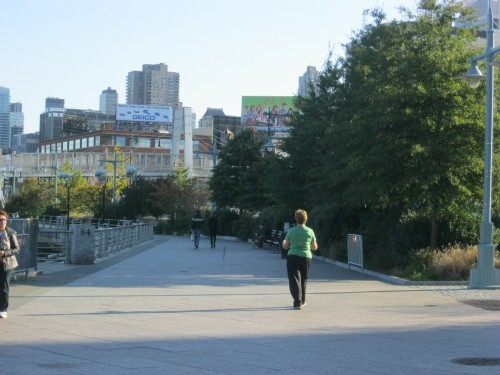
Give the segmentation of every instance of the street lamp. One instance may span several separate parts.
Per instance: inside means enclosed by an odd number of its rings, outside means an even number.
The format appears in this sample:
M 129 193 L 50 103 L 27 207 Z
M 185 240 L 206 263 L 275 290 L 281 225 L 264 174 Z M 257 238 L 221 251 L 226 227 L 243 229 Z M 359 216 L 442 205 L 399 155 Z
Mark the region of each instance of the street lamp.
M 494 80 L 493 67 L 495 63 L 495 58 L 500 51 L 500 47 L 493 48 L 493 28 L 491 4 L 489 4 L 488 11 L 487 36 L 485 52 L 470 59 L 470 67 L 465 76 L 471 87 L 476 88 L 482 79 L 486 79 L 486 111 L 485 134 L 485 156 L 484 179 L 483 212 L 478 249 L 477 267 L 470 270 L 470 288 L 496 288 L 500 287 L 500 270 L 494 269 L 494 246 L 492 242 L 493 236 L 493 225 L 491 221 L 491 201 L 492 179 L 493 137 L 493 118 Z M 483 59 L 486 63 L 486 77 L 483 76 L 477 66 L 477 62 Z
M 96 170 L 95 175 L 98 179 L 99 181 L 103 183 L 102 194 L 102 211 L 101 215 L 103 223 L 104 225 L 105 215 L 105 194 L 107 183 L 107 176 L 105 171 L 100 169 Z
M 63 172 L 59 174 L 59 178 L 63 180 L 67 190 L 67 229 L 69 232 L 70 218 L 70 194 L 71 180 L 70 180 L 72 177 L 69 173 Z
M 122 160 L 118 160 L 117 158 L 117 154 L 115 151 L 114 155 L 114 159 L 111 159 L 99 160 L 99 162 L 104 163 L 111 163 L 113 166 L 113 189 L 112 202 L 115 203 L 116 201 L 116 173 L 117 163 L 122 162 L 124 162 Z
M 272 153 L 274 151 L 275 147 L 273 141 L 272 143 L 271 130 L 271 124 L 274 123 L 270 107 L 269 109 L 268 107 L 268 114 L 267 112 L 268 117 L 268 121 L 267 126 L 268 127 L 267 134 L 267 143 L 263 146 L 264 150 L 268 153 Z
M 137 172 L 136 168 L 130 165 L 128 165 L 126 170 L 126 174 L 129 178 L 129 187 L 132 183 L 132 179 L 137 173 Z

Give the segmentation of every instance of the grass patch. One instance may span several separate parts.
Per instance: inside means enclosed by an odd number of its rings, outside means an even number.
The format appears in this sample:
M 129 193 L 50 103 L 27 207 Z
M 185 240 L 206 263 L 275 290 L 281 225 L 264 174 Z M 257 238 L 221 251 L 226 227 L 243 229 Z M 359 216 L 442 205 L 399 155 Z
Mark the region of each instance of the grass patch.
M 398 276 L 414 281 L 468 281 L 470 269 L 475 267 L 477 263 L 477 255 L 478 251 L 477 246 L 471 246 L 449 245 L 447 248 L 434 251 L 428 248 L 419 250 L 413 253 L 410 259 L 408 266 L 403 270 L 399 272 L 394 272 L 399 274 Z M 500 257 L 497 251 L 495 254 L 495 267 L 500 269 Z

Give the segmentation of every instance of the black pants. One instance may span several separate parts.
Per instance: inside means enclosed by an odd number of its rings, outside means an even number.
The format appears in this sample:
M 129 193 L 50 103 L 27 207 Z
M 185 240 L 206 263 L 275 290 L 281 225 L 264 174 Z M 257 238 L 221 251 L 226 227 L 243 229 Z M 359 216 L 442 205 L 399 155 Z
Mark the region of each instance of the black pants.
M 9 298 L 10 280 L 13 270 L 6 271 L 3 269 L 3 265 L 2 263 L 0 270 L 0 312 L 7 311 L 9 303 Z
M 214 233 L 210 233 L 210 241 L 212 249 L 214 246 L 215 248 L 216 240 L 216 235 L 218 234 Z
M 287 255 L 287 270 L 289 282 L 289 289 L 294 301 L 294 307 L 298 307 L 306 302 L 306 289 L 308 274 L 311 264 L 311 259 L 299 256 L 291 255 Z

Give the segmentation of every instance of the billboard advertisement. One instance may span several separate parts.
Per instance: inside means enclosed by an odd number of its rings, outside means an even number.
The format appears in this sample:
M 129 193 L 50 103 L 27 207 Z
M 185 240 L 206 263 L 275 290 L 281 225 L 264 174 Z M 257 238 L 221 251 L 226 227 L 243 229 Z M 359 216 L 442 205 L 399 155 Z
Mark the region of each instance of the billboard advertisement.
M 242 103 L 241 124 L 245 126 L 249 126 L 259 131 L 288 131 L 292 120 L 292 116 L 294 96 L 242 96 Z
M 119 121 L 138 122 L 161 123 L 172 123 L 172 108 L 163 106 L 140 105 L 126 104 L 117 104 L 116 111 L 116 120 Z

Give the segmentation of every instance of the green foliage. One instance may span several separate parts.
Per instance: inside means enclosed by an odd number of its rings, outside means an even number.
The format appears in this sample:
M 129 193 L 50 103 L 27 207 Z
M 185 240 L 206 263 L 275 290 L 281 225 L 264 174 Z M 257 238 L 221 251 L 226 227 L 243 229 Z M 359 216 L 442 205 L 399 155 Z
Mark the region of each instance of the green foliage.
M 264 158 L 261 153 L 262 142 L 254 138 L 254 133 L 249 130 L 244 130 L 240 132 L 223 147 L 219 154 L 219 161 L 213 172 L 213 175 L 210 181 L 211 199 L 217 207 L 226 208 L 237 208 L 241 214 L 242 210 L 257 211 L 269 205 L 264 186 L 263 171 L 266 171 Z
M 266 184 L 278 208 L 285 207 L 290 213 L 300 207 L 310 211 L 310 224 L 316 231 L 320 248 L 336 256 L 342 256 L 347 233 L 364 235 L 365 263 L 373 268 L 386 270 L 395 266 L 406 267 L 410 263 L 413 250 L 430 246 L 434 249 L 447 243 L 477 241 L 482 195 L 484 116 L 484 91 L 471 89 L 456 77 L 467 71 L 469 58 L 479 52 L 472 47 L 475 36 L 474 30 L 452 28 L 453 22 L 472 21 L 473 13 L 458 1 L 440 2 L 422 2 L 416 15 L 404 9 L 405 20 L 384 22 L 385 15 L 379 11 L 373 12 L 374 21 L 355 34 L 346 47 L 346 57 L 332 62 L 329 57 L 319 78 L 318 93 L 308 98 L 298 98 L 296 106 L 299 110 L 295 116 L 292 132 L 283 145 L 284 155 L 272 161 L 270 175 L 288 183 L 272 185 L 272 179 Z M 493 208 L 498 215 L 499 192 L 497 183 L 494 188 Z M 425 274 L 431 271 L 423 269 L 415 272 Z M 500 164 L 496 155 L 495 166 Z
M 47 182 L 39 181 L 33 177 L 26 177 L 20 187 L 19 193 L 10 198 L 6 203 L 6 210 L 9 212 L 17 212 L 21 218 L 35 218 L 44 213 L 47 207 L 51 204 L 53 197 L 53 190 Z

